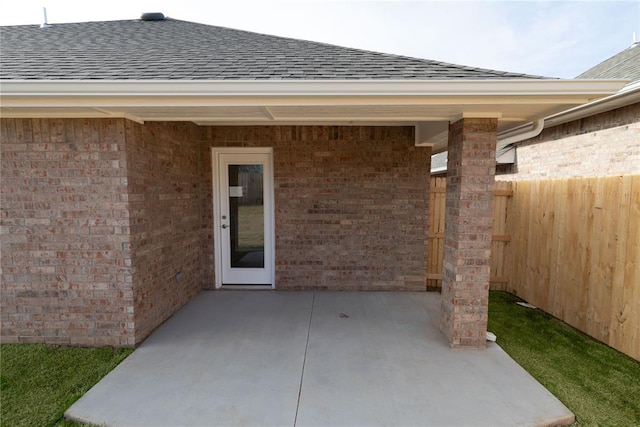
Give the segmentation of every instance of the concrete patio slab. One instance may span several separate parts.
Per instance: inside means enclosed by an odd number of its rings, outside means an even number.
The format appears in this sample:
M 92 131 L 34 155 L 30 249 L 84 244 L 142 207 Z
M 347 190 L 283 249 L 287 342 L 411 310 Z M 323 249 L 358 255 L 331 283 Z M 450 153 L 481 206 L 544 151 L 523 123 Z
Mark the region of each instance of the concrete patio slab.
M 130 356 L 67 411 L 68 418 L 109 426 L 373 426 L 389 425 L 420 426 L 520 426 L 567 424 L 573 421 L 572 413 L 496 345 L 491 343 L 486 350 L 451 350 L 438 330 L 439 293 L 204 291 L 163 325 Z
M 137 349 L 66 412 L 66 417 L 94 424 L 112 426 L 179 426 L 294 425 L 313 297 L 311 293 L 280 293 L 265 291 L 209 292 L 201 293 L 155 332 Z

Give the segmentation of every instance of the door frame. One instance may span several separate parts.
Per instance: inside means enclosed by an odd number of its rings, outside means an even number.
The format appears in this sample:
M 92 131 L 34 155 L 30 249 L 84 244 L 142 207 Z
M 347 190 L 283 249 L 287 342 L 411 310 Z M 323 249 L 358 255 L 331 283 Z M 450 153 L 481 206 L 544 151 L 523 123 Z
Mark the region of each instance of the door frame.
M 220 200 L 221 194 L 219 168 L 220 154 L 268 154 L 269 171 L 265 171 L 265 186 L 264 190 L 265 206 L 265 268 L 268 264 L 271 268 L 271 285 L 264 286 L 256 285 L 245 286 L 239 285 L 229 285 L 236 289 L 242 288 L 253 289 L 275 289 L 275 222 L 273 154 L 273 147 L 263 147 L 211 147 L 212 174 L 213 234 L 214 241 L 213 245 L 214 257 L 214 285 L 216 289 L 223 287 L 222 274 L 223 270 L 222 247 L 221 229 L 222 225 Z

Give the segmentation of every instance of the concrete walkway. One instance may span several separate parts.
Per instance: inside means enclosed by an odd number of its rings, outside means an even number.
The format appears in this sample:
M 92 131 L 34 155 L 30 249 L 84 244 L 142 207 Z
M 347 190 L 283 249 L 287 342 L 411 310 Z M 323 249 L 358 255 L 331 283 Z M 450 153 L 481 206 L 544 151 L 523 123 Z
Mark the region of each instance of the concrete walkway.
M 485 351 L 450 349 L 438 330 L 439 293 L 204 291 L 163 325 L 130 356 L 67 411 L 67 418 L 108 426 L 518 426 L 567 424 L 573 421 L 572 413 L 518 365 L 495 344 L 490 343 Z

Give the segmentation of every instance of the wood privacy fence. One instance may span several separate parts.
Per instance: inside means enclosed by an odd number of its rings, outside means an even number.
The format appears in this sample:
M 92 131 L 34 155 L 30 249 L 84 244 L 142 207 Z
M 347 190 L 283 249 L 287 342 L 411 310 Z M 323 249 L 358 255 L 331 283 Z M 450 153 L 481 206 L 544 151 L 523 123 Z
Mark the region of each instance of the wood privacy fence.
M 238 172 L 238 185 L 243 187 L 243 197 L 239 199 L 239 204 L 245 206 L 263 205 L 263 177 L 262 173 L 248 172 Z
M 543 310 L 640 361 L 640 175 L 628 176 L 602 177 L 511 182 L 497 182 L 494 207 L 494 236 L 492 246 L 491 275 L 491 288 L 507 290 L 514 293 Z M 428 286 L 435 289 L 441 286 L 445 188 L 444 178 L 432 178 L 431 185 Z
M 432 177 L 430 184 L 430 202 L 429 207 L 430 211 L 429 220 L 427 282 L 427 288 L 433 290 L 441 288 L 443 273 L 444 234 L 446 187 L 446 178 Z M 496 187 L 494 195 L 494 218 L 492 244 L 491 275 L 491 289 L 505 290 L 508 281 L 506 268 L 506 247 L 511 238 L 507 230 L 507 222 L 510 203 L 509 201 L 513 194 L 510 182 L 496 182 Z
M 510 222 L 512 238 L 510 253 L 512 258 L 509 288 L 526 300 L 584 332 L 635 358 L 640 360 L 640 175 L 626 176 L 513 182 L 512 216 Z

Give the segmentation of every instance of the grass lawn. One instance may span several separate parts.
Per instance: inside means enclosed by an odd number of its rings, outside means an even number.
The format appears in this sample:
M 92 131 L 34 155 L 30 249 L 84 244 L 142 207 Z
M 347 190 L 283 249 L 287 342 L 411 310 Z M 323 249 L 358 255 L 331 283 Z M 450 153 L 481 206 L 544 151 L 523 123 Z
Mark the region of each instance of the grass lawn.
M 260 205 L 256 206 L 238 206 L 238 244 L 239 248 L 253 249 L 264 247 L 264 206 Z
M 516 361 L 566 405 L 576 416 L 578 424 L 582 426 L 640 426 L 640 363 L 613 349 L 583 334 L 539 310 L 522 307 L 515 303 L 521 300 L 507 292 L 491 291 L 489 306 L 489 330 L 497 335 L 499 345 Z
M 105 348 L 80 348 L 47 346 L 36 344 L 5 344 L 0 346 L 0 426 L 75 426 L 61 419 L 66 409 L 126 357 L 133 350 Z

